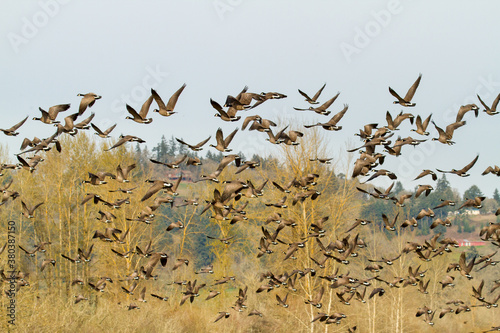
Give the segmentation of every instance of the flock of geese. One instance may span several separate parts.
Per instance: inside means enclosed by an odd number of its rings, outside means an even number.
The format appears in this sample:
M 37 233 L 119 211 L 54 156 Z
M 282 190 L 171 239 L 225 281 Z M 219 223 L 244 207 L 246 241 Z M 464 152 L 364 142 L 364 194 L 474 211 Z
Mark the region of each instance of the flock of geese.
M 201 175 L 199 180 L 221 184 L 206 201 L 200 215 L 211 211 L 211 218 L 233 225 L 248 219 L 245 209 L 248 202 L 237 207 L 236 202 L 244 196 L 249 199 L 263 197 L 265 187 L 282 194 L 281 199 L 262 203 L 271 211 L 261 227 L 262 234 L 258 241 L 258 257 L 271 256 L 275 262 L 303 258 L 312 265 L 285 272 L 265 272 L 260 274 L 261 285 L 253 289 L 258 293 L 274 291 L 278 306 L 289 308 L 290 299 L 299 293 L 296 287 L 299 280 L 310 274 L 316 291 L 305 303 L 318 311 L 312 320 L 328 324 L 340 324 L 350 319 L 341 310 L 355 301 L 364 303 L 400 287 L 414 288 L 423 294 L 428 294 L 429 278 L 425 278 L 425 264 L 437 256 L 445 255 L 458 245 L 457 241 L 437 234 L 424 242 L 408 242 L 401 253 L 362 260 L 368 255 L 361 255 L 367 245 L 358 232 L 373 222 L 361 219 L 345 224 L 344 236 L 327 244 L 321 239 L 328 234 L 328 215 L 310 222 L 309 233 L 289 243 L 282 240 L 281 235 L 301 223 L 287 216 L 286 212 L 290 205 L 304 204 L 308 200 L 316 200 L 321 194 L 317 186 L 321 181 L 321 175 L 305 171 L 284 183 L 264 181 L 255 185 L 250 180 L 220 179 L 221 172 L 233 162 L 236 167 L 234 175 L 260 166 L 259 161 L 245 161 L 236 154 L 231 154 L 230 145 L 238 129 L 225 136 L 220 127 L 215 134 L 216 143 L 209 146 L 226 154 L 212 173 Z M 481 109 L 473 103 L 459 108 L 455 122 L 440 128 L 431 118 L 401 112 L 395 116 L 387 112 L 386 125 L 366 124 L 356 134 L 363 142 L 351 151 L 359 153 L 351 177 L 366 177 L 357 188 L 361 192 L 378 200 L 390 200 L 398 207 L 403 207 L 413 194 L 404 194 L 398 197 L 392 195 L 393 183 L 388 189 L 368 188 L 361 186 L 379 177 L 398 178 L 395 173 L 379 167 L 388 155 L 400 156 L 404 145 L 418 145 L 431 135 L 427 127 L 432 123 L 438 135 L 431 139 L 447 145 L 454 145 L 453 135 L 465 125 L 464 117 L 471 110 L 477 118 Z M 487 255 L 468 259 L 463 251 L 457 262 L 451 262 L 446 271 L 440 272 L 442 289 L 453 287 L 458 279 L 471 280 L 472 295 L 463 295 L 431 309 L 424 305 L 416 311 L 416 316 L 431 325 L 445 315 L 474 311 L 473 307 L 498 308 L 500 279 L 492 281 L 481 278 L 482 272 L 495 270 L 496 251 Z M 58 115 L 71 109 L 69 104 L 54 105 L 46 111 L 40 107 L 41 116 L 32 119 L 58 128 L 48 139 L 24 138 L 16 164 L 2 164 L 0 169 L 23 169 L 32 173 L 44 160 L 41 153 L 54 147 L 60 152 L 62 148 L 58 137 L 65 134 L 76 135 L 79 131 L 93 129 L 100 138 L 109 138 L 116 125 L 104 130 L 92 123 L 94 113 L 82 120 L 81 116 L 102 97 L 93 93 L 77 94 L 82 97 L 78 111 L 60 121 Z M 107 226 L 104 231 L 96 230 L 91 239 L 110 243 L 110 251 L 122 258 L 140 256 L 140 268 L 119 279 L 123 293 L 133 295 L 139 287 L 137 302 L 127 305 L 128 310 L 139 309 L 138 303 L 147 301 L 146 287 L 139 288 L 142 279 L 158 279 L 157 270 L 166 266 L 170 258 L 166 252 L 157 251 L 151 242 L 144 248 L 128 244 L 130 251 L 122 253 L 111 244 L 127 244 L 129 231 Z M 199 204 L 198 200 L 177 198 L 182 175 L 175 183 L 160 179 L 146 179 L 151 186 L 136 199 L 145 206 L 138 215 L 127 220 L 151 224 L 155 217 L 155 212 L 163 203 L 174 207 Z M 226 122 L 239 122 L 241 112 L 253 109 L 269 100 L 287 98 L 284 94 L 275 92 L 251 93 L 246 86 L 237 96 L 228 96 L 223 106 L 211 99 L 210 104 L 216 111 L 215 116 Z M 256 114 L 244 118 L 241 130 L 264 132 L 271 144 L 299 145 L 304 133 L 287 126 L 278 130 L 275 122 Z M 151 88 L 151 94 L 138 111 L 126 104 L 129 120 L 142 124 L 151 124 L 154 119 L 147 116 L 154 100 L 157 106 L 153 111 L 164 117 L 173 116 L 177 101 L 187 85 L 183 84 L 165 103 L 156 91 Z M 88 179 L 83 182 L 90 187 L 113 184 L 128 184 L 134 181 L 129 178 L 135 167 L 134 163 L 127 166 L 117 165 L 116 172 L 88 170 Z M 80 200 L 80 205 L 93 205 L 103 223 L 112 223 L 118 218 L 111 212 L 130 202 L 129 197 L 111 203 L 91 190 Z M 442 198 L 442 204 L 432 208 L 426 206 L 417 216 L 399 223 L 399 213 L 392 217 L 382 214 L 386 232 L 418 225 L 420 219 L 435 216 L 433 210 L 457 204 L 450 198 Z M 206 302 L 221 294 L 195 279 L 190 281 L 175 281 L 181 290 L 180 305 L 194 300 L 205 292 Z M 326 84 L 311 97 L 302 90 L 298 90 L 310 107 L 294 109 L 301 112 L 313 112 L 321 116 L 329 116 L 339 93 L 322 103 L 318 102 Z M 409 266 L 407 276 L 394 277 L 383 274 L 383 270 L 398 260 L 410 261 L 410 256 L 421 259 L 422 265 Z M 444 170 L 423 170 L 415 179 L 430 178 L 436 182 L 438 172 L 466 177 L 479 159 L 477 155 L 470 163 L 460 169 Z M 91 292 L 105 292 L 107 286 L 117 279 L 105 276 L 89 281 L 78 279 L 70 282 L 71 286 L 82 285 Z M 349 109 L 347 104 L 327 121 L 304 125 L 306 129 L 317 126 L 330 132 L 343 129 L 339 124 Z M 394 103 L 408 109 L 417 105 L 412 101 L 422 78 L 420 74 L 403 98 L 389 86 L 389 92 L 396 99 Z M 203 162 L 197 157 L 181 156 L 178 160 L 168 163 L 151 159 L 151 163 L 175 170 L 187 165 L 198 166 Z M 492 222 L 480 231 L 480 237 L 496 247 L 500 246 L 500 224 Z M 61 253 L 62 258 L 75 264 L 92 262 L 94 244 L 87 249 L 79 249 L 76 255 Z M 330 313 L 321 312 L 325 288 L 333 288 L 339 305 Z M 421 136 L 416 139 L 411 137 L 390 139 L 405 120 L 416 125 L 412 131 Z M 237 312 L 247 311 L 248 286 L 239 289 L 238 296 L 231 308 Z M 27 256 L 46 253 L 51 241 L 43 241 L 31 248 L 19 247 Z M 43 202 L 31 205 L 21 200 L 23 217 L 33 219 Z M 2 185 L 2 205 L 22 195 L 9 189 L 12 182 Z M 108 151 L 130 142 L 145 142 L 141 138 L 131 135 L 121 135 Z M 344 264 L 362 266 L 369 276 L 353 276 L 343 271 Z M 179 143 L 197 153 L 211 140 L 210 136 L 197 144 L 178 139 Z M 500 93 L 490 106 L 477 96 L 487 115 L 496 115 Z M 27 121 L 28 116 L 14 126 L 1 130 L 6 136 L 16 136 L 20 127 Z M 459 209 L 466 207 L 481 208 L 484 196 L 466 200 Z M 176 257 L 171 270 L 187 269 L 190 260 Z M 228 247 L 236 236 L 218 236 L 207 235 L 208 239 L 221 242 Z M 434 189 L 432 185 L 420 185 L 414 196 L 429 195 Z M 16 277 L 19 287 L 28 286 L 28 273 L 19 271 Z M 38 268 L 43 271 L 58 262 L 53 258 L 45 257 Z M 212 265 L 206 265 L 195 274 L 213 274 L 218 270 Z M 313 258 L 302 252 L 307 242 L 317 249 Z M 167 225 L 166 232 L 173 232 L 184 227 L 181 221 Z M 236 276 L 215 279 L 213 286 L 233 282 Z M 451 227 L 451 220 L 434 219 L 431 228 L 441 225 Z M 151 298 L 166 302 L 172 296 L 151 292 Z M 232 313 L 225 309 L 216 315 L 214 322 L 230 317 Z M 310 160 L 328 165 L 333 158 L 313 156 Z M 133 194 L 137 185 L 126 188 L 110 189 L 125 194 Z M 499 166 L 490 166 L 483 173 L 500 175 Z M 73 303 L 85 302 L 89 298 L 78 293 Z M 335 263 L 336 270 L 326 273 L 325 268 L 329 261 Z M 247 316 L 265 316 L 257 309 L 252 309 Z M 479 301 L 479 305 L 470 305 L 471 297 Z M 358 326 L 347 326 L 348 332 L 354 332 Z M 488 331 L 500 330 L 499 325 Z M 8 279 L 2 270 L 2 278 Z

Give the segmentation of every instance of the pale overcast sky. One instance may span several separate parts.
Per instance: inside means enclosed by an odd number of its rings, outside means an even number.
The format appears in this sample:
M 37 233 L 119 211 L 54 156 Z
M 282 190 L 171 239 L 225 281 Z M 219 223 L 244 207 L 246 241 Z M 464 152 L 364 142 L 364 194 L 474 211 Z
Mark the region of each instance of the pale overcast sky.
M 345 159 L 337 153 L 349 141 L 351 146 L 361 143 L 353 134 L 366 123 L 375 122 L 385 126 L 385 111 L 396 114 L 402 109 L 388 92 L 389 85 L 403 96 L 421 72 L 423 77 L 413 100 L 418 106 L 404 109 L 424 117 L 432 113 L 436 123 L 443 128 L 453 121 L 460 105 L 478 102 L 476 92 L 490 105 L 500 90 L 499 42 L 500 38 L 499 3 L 495 1 L 294 1 L 245 0 L 183 1 L 77 1 L 60 0 L 16 1 L 0 2 L 1 67 L 2 97 L 0 101 L 3 128 L 8 128 L 29 114 L 30 118 L 15 138 L 0 135 L 0 142 L 8 143 L 12 157 L 17 153 L 23 137 L 47 137 L 56 129 L 30 119 L 39 115 L 38 107 L 47 108 L 56 104 L 71 103 L 72 107 L 64 116 L 79 106 L 77 94 L 91 91 L 103 96 L 85 115 L 95 112 L 94 123 L 103 127 L 119 123 L 113 134 L 134 134 L 146 140 L 150 150 L 164 135 L 182 137 L 194 144 L 215 133 L 218 126 L 229 132 L 242 123 L 225 123 L 215 117 L 209 99 L 224 103 L 227 94 L 235 95 L 247 84 L 251 92 L 276 91 L 288 95 L 287 99 L 270 101 L 242 115 L 257 114 L 269 119 L 298 116 L 293 107 L 308 107 L 297 89 L 313 94 L 326 82 L 326 87 L 319 100 L 325 101 L 340 91 L 340 96 L 331 108 L 332 114 L 341 110 L 345 102 L 350 108 L 340 123 L 342 131 L 328 133 L 335 157 Z M 448 177 L 453 187 L 463 191 L 475 183 L 489 197 L 500 184 L 500 179 L 492 175 L 479 176 L 488 165 L 500 164 L 497 129 L 500 122 L 500 115 L 489 116 L 482 112 L 476 120 L 470 113 L 465 118 L 467 125 L 455 132 L 456 145 L 451 147 L 433 141 L 424 147 L 403 147 L 403 156 L 388 158 L 383 167 L 395 171 L 407 189 L 420 183 L 410 181 L 424 168 L 459 169 L 481 154 L 470 178 Z M 146 126 L 126 120 L 125 102 L 139 110 L 152 86 L 166 100 L 184 83 L 188 84 L 175 107 L 179 114 L 166 118 L 152 113 L 153 123 Z M 263 133 L 245 132 L 236 134 L 233 148 L 237 151 L 266 153 L 272 150 Z M 300 113 L 299 118 L 311 123 L 330 119 L 313 113 Z M 421 137 L 410 131 L 410 124 L 405 122 L 397 135 Z M 431 137 L 438 134 L 430 124 Z

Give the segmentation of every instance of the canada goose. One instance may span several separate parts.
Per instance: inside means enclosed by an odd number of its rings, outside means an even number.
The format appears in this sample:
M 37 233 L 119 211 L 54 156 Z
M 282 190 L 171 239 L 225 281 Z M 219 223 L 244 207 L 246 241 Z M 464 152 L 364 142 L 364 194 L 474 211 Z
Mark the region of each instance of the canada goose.
M 108 228 L 110 227 L 104 229 L 106 230 L 103 232 L 96 230 L 93 235 L 92 239 L 98 238 L 102 240 L 103 241 L 112 242 L 114 237 L 114 234 L 118 233 L 118 234 L 122 233 L 122 231 L 118 229 L 114 228 Z
M 24 138 L 20 148 L 21 151 L 28 147 L 34 147 L 40 143 L 41 143 L 41 141 L 38 137 L 34 137 L 33 140 L 27 139 L 29 138 Z
M 318 107 L 312 107 L 312 106 L 306 109 L 294 108 L 295 110 L 300 111 L 313 111 L 319 114 L 326 115 L 328 115 L 332 112 L 326 110 L 333 104 L 340 94 L 340 92 L 333 97 L 329 100 L 320 106 Z
M 151 180 L 149 179 L 145 181 L 153 184 L 148 190 L 142 198 L 141 201 L 145 201 L 159 191 L 173 186 L 173 184 L 162 180 Z
M 105 202 L 103 203 L 107 202 L 105 201 L 102 199 L 101 199 L 100 195 L 98 195 L 94 193 L 86 193 L 86 195 L 82 201 L 81 201 L 80 205 L 82 205 L 91 200 L 93 200 L 94 205 L 95 204 L 97 204 L 100 202 Z
M 25 254 L 31 257 L 34 257 L 39 250 L 39 249 L 40 248 L 36 247 L 31 251 L 29 251 L 24 248 L 20 245 L 19 244 L 19 248 L 24 252 L 25 252 Z
M 152 253 L 149 260 L 143 268 L 142 270 L 145 274 L 145 278 L 148 279 L 152 277 L 152 273 L 157 264 L 160 263 L 162 267 L 165 267 L 168 261 L 168 255 L 165 253 L 160 253 L 156 252 L 158 253 Z
M 477 105 L 475 104 L 466 104 L 468 105 L 464 105 L 460 106 L 458 113 L 457 112 L 456 122 L 460 122 L 468 111 L 474 111 L 475 117 L 477 118 L 479 113 L 479 109 Z
M 282 300 L 280 296 L 276 294 L 276 299 L 278 302 L 277 306 L 278 305 L 279 305 L 285 308 L 288 308 L 289 306 L 290 305 L 285 303 L 287 302 L 288 292 L 285 297 Z
M 490 173 L 494 174 L 498 176 L 500 176 L 500 166 L 499 168 L 496 164 L 494 167 L 490 166 L 489 165 L 481 175 L 486 175 Z
M 433 181 L 436 181 L 437 179 L 437 175 L 432 170 L 426 169 L 425 169 L 413 180 L 415 180 L 419 179 L 428 175 L 431 175 Z
M 168 301 L 169 297 L 167 296 L 160 296 L 156 294 L 150 294 L 151 296 L 159 299 L 163 301 Z
M 325 289 L 324 291 L 324 286 L 321 286 L 320 290 L 318 292 L 312 300 L 307 300 L 306 299 L 305 304 L 310 304 L 318 309 L 322 307 L 321 300 L 323 296 Z
M 111 147 L 107 149 L 105 149 L 105 151 L 109 151 L 110 150 L 118 147 L 126 143 L 127 142 L 135 142 L 144 143 L 145 141 L 135 136 L 129 135 L 125 135 L 127 136 L 120 135 L 119 140 Z
M 430 185 L 418 185 L 418 187 L 415 193 L 415 198 L 417 198 L 423 193 L 425 193 L 426 198 L 434 188 Z
M 184 226 L 182 222 L 183 221 L 178 220 L 180 221 L 170 223 L 166 230 L 167 231 L 169 231 L 175 228 L 179 228 L 180 229 L 184 228 Z
M 417 104 L 415 103 L 411 103 L 411 99 L 412 99 L 417 89 L 421 79 L 422 75 L 423 74 L 419 74 L 419 76 L 412 86 L 410 88 L 406 94 L 404 98 L 401 98 L 390 86 L 389 89 L 390 94 L 394 96 L 397 100 L 397 101 L 392 102 L 395 104 L 399 104 L 406 107 L 413 107 Z
M 43 204 L 45 203 L 43 202 L 42 202 L 30 207 L 28 207 L 24 201 L 21 201 L 22 205 L 22 213 L 25 217 L 30 219 L 34 218 L 34 212 L 37 208 Z
M 435 215 L 431 208 L 426 209 L 428 210 L 423 209 L 420 211 L 416 217 L 417 220 L 419 220 L 425 217 L 434 217 Z
M 220 294 L 220 292 L 218 291 L 210 291 L 208 295 L 205 300 L 208 300 L 214 298 Z
M 443 202 L 442 203 L 432 209 L 436 209 L 441 208 L 447 206 L 455 206 L 456 202 L 451 200 L 449 200 L 439 199 Z
M 150 162 L 157 164 L 159 164 L 169 167 L 167 168 L 175 169 L 179 168 L 179 165 L 186 160 L 187 156 L 188 155 L 183 155 L 177 160 L 171 163 L 166 163 L 152 159 L 150 159 Z
M 8 129 L 0 129 L 0 131 L 4 132 L 7 136 L 16 136 L 20 133 L 16 132 L 16 130 L 23 125 L 28 118 L 28 116 L 21 121 Z
M 129 258 L 129 254 L 133 253 L 130 251 L 128 251 L 124 253 L 118 252 L 117 250 L 113 249 L 111 249 L 111 251 L 120 257 L 127 258 Z
M 296 180 L 296 178 L 295 178 L 290 181 L 290 182 L 283 186 L 280 185 L 274 181 L 272 183 L 276 188 L 282 192 L 287 193 L 291 193 L 291 191 L 289 190 L 294 184 Z
M 480 301 L 483 301 L 484 299 L 484 297 L 482 295 L 482 290 L 484 286 L 484 278 L 476 289 L 473 285 L 472 288 L 472 292 L 473 292 L 472 296 Z
M 110 127 L 106 130 L 105 131 L 101 131 L 97 126 L 92 123 L 91 122 L 91 126 L 95 131 L 96 132 L 95 134 L 102 138 L 108 138 L 110 137 L 109 134 L 115 128 L 117 124 L 115 124 Z
M 422 278 L 419 282 L 418 287 L 419 292 L 423 293 L 424 294 L 428 294 L 428 293 L 427 289 L 430 281 L 430 278 L 426 283 Z
M 274 222 L 278 224 L 282 223 L 281 222 L 282 217 L 280 213 L 276 213 L 276 212 L 270 215 L 266 218 L 265 224 L 270 224 L 268 223 Z
M 76 124 L 74 124 L 74 127 L 77 129 L 85 130 L 90 128 L 90 126 L 89 124 L 93 119 L 95 115 L 93 112 L 89 117 L 80 122 Z
M 278 208 L 286 208 L 288 207 L 285 203 L 287 199 L 287 196 L 285 196 L 278 201 L 279 202 L 273 203 L 266 203 L 265 205 L 269 207 L 270 206 L 272 206 Z
M 223 133 L 221 128 L 219 128 L 216 133 L 216 135 L 217 145 L 212 145 L 211 143 L 210 147 L 216 148 L 218 150 L 222 152 L 229 152 L 233 149 L 228 149 L 228 147 L 234 136 L 238 130 L 238 128 L 236 129 L 224 139 L 223 137 Z
M 455 314 L 459 314 L 461 312 L 467 312 L 471 311 L 470 307 L 468 305 L 464 304 L 460 304 L 455 311 Z
M 460 273 L 469 280 L 473 278 L 470 274 L 475 263 L 476 256 L 473 257 L 467 265 L 465 254 L 465 252 L 462 252 L 459 259 Z
M 234 238 L 234 236 L 229 237 L 217 238 L 219 237 L 214 237 L 207 235 L 205 236 L 209 239 L 218 240 L 222 243 L 227 245 L 231 243 L 228 241 Z
M 241 102 L 236 98 L 230 95 L 228 95 L 225 102 L 224 107 L 228 107 L 233 108 L 238 111 L 248 109 L 253 107 L 248 104 L 244 104 Z
M 196 157 L 188 157 L 187 162 L 186 160 L 186 165 L 191 165 L 195 166 L 202 165 L 202 163 L 200 159 Z
M 201 147 L 207 143 L 210 140 L 211 136 L 208 136 L 210 137 L 202 141 L 195 145 L 191 145 L 185 142 L 181 139 L 176 138 L 176 139 L 180 144 L 187 145 L 191 150 L 196 151 L 201 151 L 202 149 Z
M 32 148 L 26 150 L 22 152 L 17 154 L 18 155 L 24 154 L 30 152 L 38 152 L 42 150 L 44 151 L 48 151 L 52 149 L 50 145 L 51 143 L 55 143 L 55 146 L 58 152 L 61 152 L 61 147 L 60 142 L 55 138 L 59 135 L 57 131 L 50 137 L 42 140 Z
M 425 135 L 426 136 L 430 134 L 426 130 L 429 124 L 432 115 L 431 113 L 423 122 L 420 116 L 421 115 L 417 115 L 416 122 L 417 129 L 411 129 L 411 131 L 413 131 L 421 135 Z
M 36 164 L 38 163 L 29 163 L 24 159 L 21 156 L 17 155 L 17 158 L 20 163 L 19 165 L 24 169 L 30 171 L 28 172 L 33 173 L 34 170 L 35 172 Z
M 411 220 L 407 219 L 400 225 L 401 228 L 405 228 L 409 226 L 416 227 L 418 227 L 418 220 L 413 217 Z
M 216 117 L 220 117 L 223 121 L 232 122 L 237 121 L 242 118 L 240 117 L 242 116 L 236 116 L 237 109 L 230 107 L 228 111 L 224 111 L 222 107 L 215 101 L 211 99 L 210 98 L 210 102 L 213 108 L 217 110 L 218 114 L 217 112 L 214 116 Z
M 258 315 L 256 316 L 263 317 L 263 315 L 260 311 L 253 309 L 255 310 L 250 311 L 248 315 L 249 316 Z
M 195 271 L 195 274 L 212 274 L 214 273 L 213 268 L 213 264 L 209 264 L 209 265 L 204 266 L 199 269 L 201 270 Z
M 73 297 L 75 297 L 74 305 L 75 304 L 76 304 L 84 300 L 88 300 L 88 298 L 87 298 L 82 295 L 78 295 Z
M 379 169 L 381 170 L 373 170 L 376 171 L 369 179 L 361 183 L 363 183 L 363 184 L 368 182 L 380 176 L 386 176 L 393 180 L 397 179 L 397 177 L 393 172 L 383 169 Z
M 223 318 L 227 318 L 231 315 L 230 314 L 229 312 L 221 311 L 223 312 L 218 312 L 219 314 L 215 320 L 214 319 L 214 323 L 222 319 Z
M 369 299 L 370 299 L 374 296 L 378 294 L 379 297 L 383 296 L 383 295 L 385 292 L 386 291 L 382 288 L 374 288 L 371 293 L 370 292 Z
M 287 244 L 290 246 L 288 248 L 285 253 L 284 251 L 285 256 L 283 260 L 284 261 L 290 258 L 295 259 L 297 258 L 293 256 L 296 251 L 298 251 L 298 249 L 303 248 L 305 247 L 305 243 L 308 241 L 307 239 L 302 242 L 296 242 Z
M 345 233 L 348 233 L 360 225 L 368 225 L 366 224 L 371 223 L 371 221 L 363 219 L 355 219 L 355 221 L 351 226 Z
M 259 161 L 246 161 L 242 164 L 241 164 L 235 172 L 235 174 L 238 174 L 249 168 L 253 169 L 261 165 Z
M 289 137 L 283 132 L 289 127 L 287 126 L 285 127 L 276 133 L 276 135 L 273 134 L 272 130 L 269 130 L 267 133 L 269 138 L 266 139 L 266 141 L 268 141 L 273 144 L 280 144 L 285 141 L 286 137 L 287 138 Z
M 121 286 L 122 291 L 123 291 L 128 294 L 131 295 L 133 295 L 133 293 L 137 286 L 137 282 L 134 280 L 132 284 L 129 288 L 125 288 L 124 286 Z
M 305 101 L 306 101 L 311 104 L 319 104 L 319 102 L 317 100 L 322 92 L 326 85 L 326 82 L 316 93 L 311 99 L 306 93 L 305 93 L 299 89 L 298 91 L 304 98 L 305 96 Z
M 476 197 L 473 199 L 469 199 L 464 201 L 464 203 L 457 209 L 459 210 L 465 207 L 473 207 L 479 209 L 483 207 L 482 202 L 486 198 L 483 196 L 481 197 Z
M 430 225 L 430 229 L 433 229 L 439 225 L 442 225 L 446 227 L 451 227 L 451 221 L 448 219 L 447 219 L 444 221 L 439 218 L 435 220 L 434 220 L 432 224 Z
M 85 180 L 81 182 L 83 183 L 87 183 L 93 185 L 98 185 L 107 184 L 107 180 L 106 182 L 105 179 L 107 177 L 114 179 L 117 177 L 115 175 L 108 172 L 98 172 L 94 174 L 95 173 L 88 172 L 88 175 L 90 180 Z
M 94 105 L 95 101 L 103 97 L 94 93 L 90 93 L 84 94 L 80 93 L 76 96 L 81 97 L 83 97 L 80 103 L 78 115 L 82 115 L 88 107 L 92 107 Z
M 454 131 L 460 127 L 466 124 L 466 122 L 465 121 L 457 122 L 450 124 L 446 126 L 446 130 L 444 131 L 439 127 L 432 121 L 433 124 L 438 132 L 439 136 L 438 138 L 433 138 L 430 140 L 434 141 L 438 141 L 444 144 L 452 145 L 456 142 L 451 141 Z
M 324 227 L 324 223 L 329 220 L 329 216 L 325 216 L 316 220 L 313 224 L 312 222 L 310 226 L 313 231 L 321 233 L 325 233 L 326 231 Z
M 116 169 L 116 177 L 112 178 L 118 180 L 116 181 L 124 183 L 130 181 L 127 179 L 129 172 L 135 168 L 136 166 L 136 164 L 135 163 L 122 168 L 121 165 L 118 165 Z
M 42 273 L 43 271 L 47 265 L 52 264 L 54 267 L 56 263 L 57 262 L 53 259 L 44 259 L 41 264 L 41 269 Z
M 372 124 L 368 124 L 364 125 L 363 129 L 361 129 L 358 131 L 360 132 L 353 135 L 358 136 L 362 139 L 369 140 L 374 138 L 374 135 L 372 135 L 372 131 L 377 128 L 378 124 L 379 123 L 370 123 Z
M 81 263 L 81 261 L 78 255 L 77 255 L 76 259 L 75 257 L 74 259 L 67 256 L 63 254 L 61 254 L 62 257 L 70 261 L 71 262 L 76 264 Z
M 498 230 L 500 230 L 500 224 L 490 222 L 490 224 L 484 227 L 480 230 L 480 234 L 481 239 L 485 240 L 489 240 L 492 236 L 498 233 Z M 494 244 L 496 243 L 491 243 Z
M 127 307 L 126 305 L 127 310 L 129 310 L 140 309 L 140 307 L 133 303 L 129 304 Z
M 183 176 L 181 172 L 174 184 L 173 182 L 173 186 L 169 187 L 166 188 L 166 191 L 163 191 L 163 193 L 166 193 L 172 196 L 178 196 L 179 194 L 177 191 L 178 188 L 183 178 Z
M 389 258 L 384 258 L 382 255 L 381 259 L 377 260 L 378 259 L 368 259 L 368 261 L 373 262 L 383 262 L 387 264 L 388 265 L 393 265 L 393 262 L 401 257 L 401 253 L 395 257 Z
M 394 133 L 392 133 L 386 136 L 379 136 L 365 142 L 365 144 L 357 148 L 355 148 L 347 150 L 347 152 L 353 152 L 363 148 L 367 148 L 367 153 L 369 149 L 371 149 L 373 153 L 375 146 L 380 145 L 384 145 L 386 146 L 391 144 L 391 141 L 386 139 L 388 139 L 394 135 Z
M 413 124 L 413 122 L 414 116 L 410 113 L 403 113 L 402 111 L 393 119 L 388 110 L 386 113 L 386 120 L 388 124 L 387 127 L 390 130 L 396 130 L 404 120 L 409 119 L 411 124 Z
M 271 242 L 270 240 L 265 238 L 266 237 L 261 237 L 260 240 L 258 249 L 260 250 L 258 254 L 257 253 L 257 258 L 259 258 L 263 256 L 265 254 L 270 254 L 274 252 L 269 248 Z
M 467 172 L 468 170 L 472 168 L 477 161 L 479 156 L 478 154 L 470 163 L 461 169 L 459 170 L 453 169 L 450 171 L 444 171 L 437 169 L 436 170 L 443 173 L 452 173 L 457 175 L 461 177 L 466 177 L 470 175 Z
M 2 196 L 0 205 L 6 204 L 5 203 L 9 200 L 7 199 L 12 198 L 12 200 L 14 200 L 21 195 L 18 193 L 20 192 L 8 190 L 5 190 L 2 192 Z
M 147 124 L 151 123 L 154 120 L 151 118 L 146 118 L 150 108 L 153 98 L 152 94 L 143 104 L 139 113 L 133 108 L 127 104 L 126 105 L 127 110 L 131 116 L 128 116 L 124 119 L 129 119 L 134 121 L 138 123 Z
M 435 311 L 433 311 L 429 309 L 429 310 L 426 311 L 424 315 L 423 321 L 432 326 L 434 325 L 433 319 L 435 314 Z
M 480 259 L 475 262 L 475 265 L 478 265 L 484 262 L 490 262 L 492 257 L 495 256 L 498 251 L 496 251 L 487 255 L 480 256 Z
M 485 109 L 483 111 L 487 113 L 489 115 L 494 115 L 499 113 L 500 112 L 496 110 L 498 104 L 500 100 L 500 93 L 495 99 L 492 104 L 491 108 L 486 105 L 482 100 L 478 94 L 477 96 L 478 98 L 481 103 Z
M 151 93 L 156 102 L 158 106 L 158 109 L 154 109 L 153 112 L 158 112 L 160 115 L 165 116 L 169 116 L 177 112 L 172 111 L 174 110 L 175 106 L 180 95 L 186 86 L 186 84 L 183 84 L 170 98 L 167 104 L 168 105 L 166 105 L 158 94 L 154 89 L 151 89 Z
M 344 103 L 344 108 L 338 113 L 333 116 L 328 122 L 324 123 L 318 123 L 314 125 L 304 125 L 305 128 L 310 128 L 316 126 L 321 126 L 326 130 L 333 131 L 337 131 L 342 129 L 342 126 L 337 126 L 337 124 L 342 118 L 345 114 L 348 109 L 348 105 Z
M 333 160 L 333 158 L 321 158 L 315 157 L 317 158 L 311 158 L 308 160 L 313 161 L 318 161 L 319 163 L 326 164 L 331 164 L 331 160 Z
M 69 109 L 70 108 L 70 104 L 60 104 L 62 105 L 57 105 L 50 107 L 48 112 L 39 107 L 39 109 L 42 114 L 41 118 L 34 117 L 33 120 L 37 120 L 41 121 L 46 124 L 55 124 L 60 122 L 55 120 L 59 112 L 63 112 Z
M 94 244 L 92 244 L 87 251 L 84 251 L 79 248 L 78 249 L 78 254 L 79 258 L 84 260 L 86 262 L 90 262 L 91 260 L 91 255 L 93 248 Z
M 175 263 L 172 269 L 172 270 L 176 270 L 182 266 L 183 265 L 184 265 L 188 266 L 189 264 L 189 260 L 185 259 L 182 259 L 178 258 Z
M 292 205 L 294 206 L 299 202 L 304 202 L 307 197 L 311 198 L 311 200 L 315 200 L 320 194 L 321 196 L 321 192 L 314 190 L 309 190 L 305 192 L 300 192 L 295 195 L 292 200 Z
M 112 193 L 115 192 L 120 192 L 126 194 L 130 194 L 134 193 L 132 191 L 138 187 L 136 186 L 137 187 L 129 188 L 125 189 L 119 188 L 115 190 L 109 190 L 107 191 Z
M 249 123 L 253 121 L 251 128 L 248 130 L 254 130 L 256 129 L 260 131 L 265 131 L 269 130 L 269 126 L 275 126 L 277 125 L 273 122 L 266 119 L 264 119 L 268 125 L 266 129 L 262 123 L 263 119 L 258 115 L 253 115 L 255 116 L 249 116 L 244 119 L 241 129 L 245 130 Z M 256 124 L 255 126 L 254 128 L 254 124 Z

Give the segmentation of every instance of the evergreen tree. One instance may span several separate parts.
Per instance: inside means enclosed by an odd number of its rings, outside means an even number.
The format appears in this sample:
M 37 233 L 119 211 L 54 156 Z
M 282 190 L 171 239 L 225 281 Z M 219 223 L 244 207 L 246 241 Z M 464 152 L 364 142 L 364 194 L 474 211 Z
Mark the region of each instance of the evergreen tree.
M 474 197 L 479 197 L 483 196 L 483 194 L 480 189 L 476 185 L 472 185 L 469 189 L 464 192 L 464 200 L 471 199 L 476 198 Z
M 177 142 L 173 136 L 169 139 L 167 151 L 166 150 L 167 155 L 172 157 L 177 155 L 176 154 L 178 149 L 177 144 Z
M 500 203 L 500 194 L 498 190 L 499 189 L 495 189 L 493 196 L 493 200 L 494 198 L 499 205 Z
M 395 184 L 393 191 L 394 195 L 396 195 L 405 190 L 404 189 L 404 188 L 401 182 L 399 181 L 398 180 Z
M 436 187 L 436 192 L 444 192 L 447 190 L 451 189 L 449 181 L 446 179 L 446 175 L 444 173 L 440 179 L 438 179 Z

